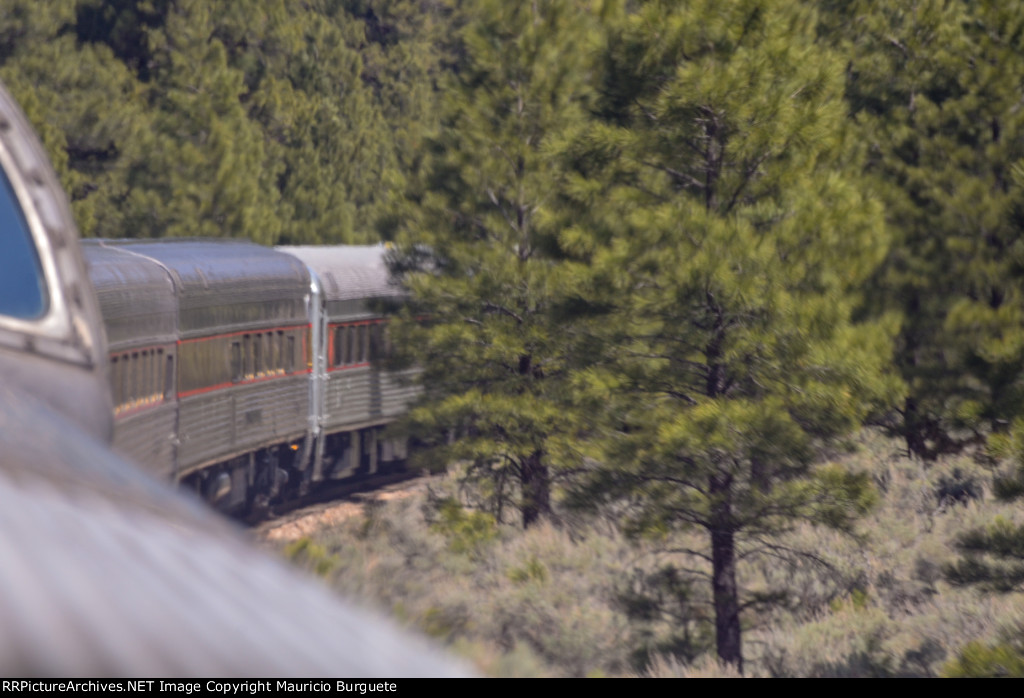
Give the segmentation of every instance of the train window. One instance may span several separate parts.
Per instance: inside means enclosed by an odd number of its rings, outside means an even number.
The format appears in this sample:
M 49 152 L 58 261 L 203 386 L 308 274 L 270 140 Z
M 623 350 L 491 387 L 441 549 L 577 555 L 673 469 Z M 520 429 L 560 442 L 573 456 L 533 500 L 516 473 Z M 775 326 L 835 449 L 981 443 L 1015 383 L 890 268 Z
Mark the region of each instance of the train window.
M 32 319 L 40 317 L 46 312 L 49 302 L 40 261 L 26 220 L 7 175 L 0 168 L 0 229 L 3 233 L 0 237 L 0 314 L 22 319 Z
M 173 366 L 173 357 L 168 355 L 166 365 L 163 360 L 165 352 L 163 348 L 151 348 L 110 356 L 110 382 L 115 414 L 138 407 L 158 403 L 173 396 L 175 385 L 175 376 Z
M 112 393 L 116 412 L 119 407 L 121 402 L 121 387 L 120 383 L 121 363 L 118 357 L 112 357 L 110 365 Z
M 248 379 L 253 377 L 253 354 L 251 346 L 251 336 L 247 334 L 243 336 L 242 348 L 243 364 L 243 378 Z
M 262 364 L 262 334 L 255 334 L 253 337 L 253 342 L 252 346 L 253 352 L 253 367 L 252 374 L 254 377 L 258 377 L 262 376 L 263 367 Z
M 371 361 L 379 359 L 383 357 L 382 326 L 379 322 L 370 326 L 370 352 L 369 357 Z
M 139 356 L 138 352 L 133 352 L 128 363 L 129 369 L 129 377 L 127 389 L 130 407 L 136 406 L 138 398 L 140 381 L 139 376 Z
M 156 401 L 161 393 L 160 388 L 160 375 L 157 351 L 155 349 L 150 351 L 148 371 L 149 369 L 149 387 L 148 396 L 151 403 Z
M 173 397 L 174 385 L 174 357 L 170 355 L 167 356 L 164 384 L 164 399 L 170 399 Z
M 129 409 L 132 405 L 134 380 L 135 363 L 131 354 L 126 353 L 123 357 L 124 366 L 123 381 L 123 387 L 122 404 Z
M 138 376 L 138 352 L 126 355 L 126 370 L 127 368 L 125 395 L 127 404 L 129 408 L 134 407 L 137 394 Z
M 241 380 L 243 376 L 243 372 L 242 351 L 240 342 L 231 342 L 231 378 L 232 382 L 237 382 Z
M 116 378 L 116 403 L 121 410 L 127 401 L 126 387 L 128 366 L 127 362 L 128 358 L 126 354 L 119 357 L 119 369 Z
M 334 328 L 334 341 L 333 346 L 334 350 L 333 365 L 336 366 L 342 366 L 345 362 L 345 339 L 344 328 L 340 326 Z
M 367 360 L 368 338 L 368 325 L 360 325 L 358 328 L 358 354 L 357 363 L 365 363 Z
M 141 404 L 145 404 L 148 400 L 150 393 L 150 372 L 149 351 L 142 351 L 139 355 L 139 370 L 138 401 Z
M 155 350 L 149 350 L 147 358 L 147 398 L 150 403 L 155 401 L 159 391 L 158 389 L 159 379 L 157 367 L 157 358 Z

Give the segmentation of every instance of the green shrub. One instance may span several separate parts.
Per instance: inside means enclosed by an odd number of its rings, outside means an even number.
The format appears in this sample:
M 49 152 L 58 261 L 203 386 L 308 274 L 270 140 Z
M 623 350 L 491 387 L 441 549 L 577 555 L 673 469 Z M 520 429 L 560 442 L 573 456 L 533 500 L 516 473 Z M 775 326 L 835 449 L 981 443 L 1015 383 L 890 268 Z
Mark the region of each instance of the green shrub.
M 452 552 L 470 555 L 479 555 L 483 547 L 495 540 L 498 534 L 497 524 L 494 516 L 486 512 L 468 511 L 453 498 L 445 498 L 438 503 L 437 508 L 438 519 L 430 528 L 446 537 Z
M 956 659 L 946 665 L 943 672 L 945 676 L 955 678 L 1006 677 L 1024 677 L 1024 650 L 1019 644 L 1001 643 L 990 647 L 979 642 L 971 642 L 961 649 Z

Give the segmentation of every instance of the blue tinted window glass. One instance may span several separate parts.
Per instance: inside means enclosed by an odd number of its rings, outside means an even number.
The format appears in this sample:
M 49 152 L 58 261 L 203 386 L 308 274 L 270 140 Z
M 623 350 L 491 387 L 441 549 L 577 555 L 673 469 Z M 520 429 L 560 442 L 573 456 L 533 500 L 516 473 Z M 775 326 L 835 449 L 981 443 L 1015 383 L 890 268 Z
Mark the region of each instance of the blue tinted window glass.
M 26 319 L 38 318 L 47 310 L 47 297 L 40 262 L 25 218 L 6 174 L 0 168 L 0 314 Z

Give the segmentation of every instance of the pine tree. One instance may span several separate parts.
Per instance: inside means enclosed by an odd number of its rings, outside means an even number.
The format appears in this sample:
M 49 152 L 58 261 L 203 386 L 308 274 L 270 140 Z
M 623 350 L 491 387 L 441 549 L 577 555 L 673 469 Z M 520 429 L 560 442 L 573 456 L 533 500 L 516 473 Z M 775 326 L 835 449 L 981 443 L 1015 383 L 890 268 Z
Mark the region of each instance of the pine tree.
M 484 0 L 467 7 L 468 23 L 462 35 L 463 57 L 444 96 L 441 133 L 431 142 L 426 171 L 395 265 L 412 297 L 403 318 L 394 329 L 422 367 L 423 400 L 406 421 L 416 435 L 435 446 L 431 455 L 443 463 L 460 460 L 470 463 L 472 476 L 489 485 L 498 511 L 515 495 L 526 527 L 549 512 L 553 473 L 551 438 L 573 427 L 564 392 L 571 331 L 557 322 L 553 309 L 563 284 L 558 261 L 548 253 L 559 231 L 548 211 L 555 199 L 556 168 L 545 150 L 557 134 L 582 122 L 586 87 L 590 14 L 586 7 L 570 0 L 544 0 L 528 4 Z M 443 434 L 458 436 L 449 445 Z
M 153 130 L 140 136 L 146 157 L 136 160 L 127 176 L 132 187 L 125 199 L 126 223 L 139 237 L 188 236 L 247 237 L 263 244 L 275 241 L 280 222 L 275 214 L 274 163 L 265 163 L 262 133 L 248 118 L 240 99 L 245 89 L 241 71 L 229 65 L 225 45 L 213 35 L 217 23 L 214 9 L 199 0 L 183 0 L 170 6 L 162 24 L 148 31 L 151 80 L 147 85 Z
M 880 206 L 846 168 L 842 59 L 816 42 L 816 16 L 800 2 L 692 0 L 688 2 L 654 1 L 621 12 L 610 40 L 600 122 L 567 151 L 576 171 L 564 189 L 580 203 L 580 224 L 560 236 L 563 247 L 591 261 L 590 305 L 611 308 L 603 329 L 604 357 L 575 375 L 583 394 L 608 407 L 604 459 L 578 497 L 586 503 L 613 501 L 626 504 L 626 526 L 635 533 L 672 539 L 673 532 L 697 529 L 706 533 L 707 548 L 690 551 L 698 564 L 709 566 L 718 656 L 742 670 L 741 612 L 755 601 L 743 594 L 740 563 L 758 554 L 786 554 L 777 537 L 801 520 L 847 529 L 873 498 L 866 476 L 814 464 L 827 446 L 859 425 L 868 410 L 891 397 L 897 383 L 884 377 L 890 337 L 881 327 L 852 322 L 859 287 L 885 255 L 886 237 Z
M 394 181 L 398 176 L 396 156 L 379 106 L 364 83 L 358 24 L 335 3 L 294 4 L 280 0 L 273 2 L 234 3 L 224 8 L 217 32 L 229 49 L 231 64 L 244 71 L 247 89 L 243 99 L 250 118 L 262 127 L 269 159 L 282 164 L 276 180 L 284 212 L 280 241 L 295 243 L 365 243 L 377 240 L 373 226 L 389 203 Z
M 1024 278 L 1024 198 L 1024 118 L 1019 105 L 1024 74 L 1024 9 L 1013 3 L 928 0 L 907 8 L 867 0 L 853 3 L 829 3 L 824 31 L 841 42 L 850 55 L 847 94 L 868 159 L 868 170 L 884 199 L 894 241 L 885 262 L 869 284 L 874 312 L 899 312 L 902 319 L 895 358 L 909 390 L 893 430 L 906 439 L 908 450 L 926 460 L 984 442 L 991 456 L 1016 460 L 1018 472 L 996 480 L 996 495 L 1009 501 L 1024 495 L 1024 470 L 1019 469 L 1024 451 Z M 1002 591 L 1020 589 L 1024 582 L 1024 529 L 1002 518 L 985 527 L 963 532 L 956 543 L 963 557 L 945 570 L 951 583 Z M 969 676 L 1019 674 L 1022 658 L 1020 632 L 995 648 L 969 644 L 947 671 L 952 675 Z
M 1024 80 L 1024 9 L 1016 3 L 929 0 L 907 7 L 867 0 L 851 3 L 831 3 L 823 30 L 850 55 L 847 94 L 867 158 L 867 168 L 884 200 L 894 241 L 884 265 L 868 285 L 874 313 L 897 313 L 903 318 L 895 358 L 909 390 L 892 430 L 906 439 L 909 451 L 926 459 L 984 441 L 989 432 L 1003 430 L 1024 408 L 1024 296 L 1021 291 L 1024 251 L 1020 166 L 1024 158 L 1024 113 L 1020 108 L 1020 90 Z
M 459 32 L 463 15 L 459 10 L 460 0 L 345 0 L 343 5 L 352 27 L 362 29 L 352 43 L 362 59 L 362 79 L 369 89 L 387 127 L 386 139 L 397 165 L 389 170 L 374 223 L 383 238 L 390 241 L 400 223 L 400 199 L 408 184 L 418 176 L 426 153 L 425 139 L 437 130 L 442 83 L 446 72 L 456 64 Z
M 262 242 L 368 242 L 376 239 L 375 223 L 391 213 L 392 191 L 402 188 L 395 143 L 377 96 L 367 85 L 359 52 L 363 42 L 361 26 L 336 3 L 289 3 L 279 0 L 214 3 L 197 0 L 14 0 L 0 12 L 0 37 L 7 39 L 0 55 L 2 75 L 26 105 L 56 163 L 83 233 L 108 237 L 173 236 L 243 236 Z
M 77 31 L 84 8 L 72 0 L 40 2 L 18 0 L 7 3 L 0 15 L 0 75 L 24 108 L 41 137 L 65 189 L 69 194 L 77 224 L 84 235 L 125 236 L 123 200 L 130 187 L 126 179 L 130 164 L 145 156 L 138 137 L 152 129 L 141 83 L 109 46 L 84 40 Z

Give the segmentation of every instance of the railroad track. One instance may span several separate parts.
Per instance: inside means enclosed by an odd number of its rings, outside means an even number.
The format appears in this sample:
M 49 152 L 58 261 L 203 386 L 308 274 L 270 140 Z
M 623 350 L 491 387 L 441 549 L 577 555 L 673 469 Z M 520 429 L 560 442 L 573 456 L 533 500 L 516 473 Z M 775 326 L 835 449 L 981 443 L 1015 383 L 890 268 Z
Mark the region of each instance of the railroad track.
M 411 481 L 420 480 L 426 481 L 430 478 L 420 473 L 402 470 L 393 472 L 359 476 L 336 480 L 323 481 L 312 491 L 304 495 L 252 511 L 240 518 L 240 522 L 262 534 L 272 528 L 286 525 L 292 521 L 309 515 L 330 505 L 346 502 L 364 503 L 373 497 L 367 496 L 390 492 L 395 488 L 407 487 Z

